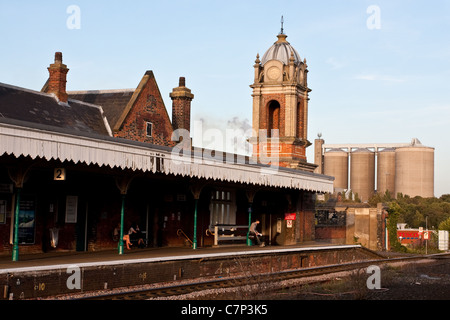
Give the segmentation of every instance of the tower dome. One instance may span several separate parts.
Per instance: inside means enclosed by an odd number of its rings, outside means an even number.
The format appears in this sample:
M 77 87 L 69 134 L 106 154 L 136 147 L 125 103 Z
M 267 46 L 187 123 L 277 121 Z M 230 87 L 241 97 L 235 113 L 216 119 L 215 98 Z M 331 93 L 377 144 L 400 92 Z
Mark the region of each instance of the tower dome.
M 300 56 L 298 52 L 292 47 L 288 41 L 286 41 L 287 35 L 281 33 L 277 35 L 278 40 L 266 51 L 262 58 L 261 63 L 262 67 L 267 62 L 271 60 L 276 60 L 281 61 L 284 65 L 288 65 L 292 52 L 294 59 L 294 63 L 297 64 L 301 62 Z

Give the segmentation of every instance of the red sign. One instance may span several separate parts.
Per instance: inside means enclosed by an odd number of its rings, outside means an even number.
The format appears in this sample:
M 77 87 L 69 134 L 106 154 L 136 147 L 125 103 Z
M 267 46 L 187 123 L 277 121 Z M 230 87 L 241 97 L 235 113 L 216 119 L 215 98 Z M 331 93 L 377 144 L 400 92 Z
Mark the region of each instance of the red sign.
M 285 213 L 285 220 L 296 220 L 296 213 Z

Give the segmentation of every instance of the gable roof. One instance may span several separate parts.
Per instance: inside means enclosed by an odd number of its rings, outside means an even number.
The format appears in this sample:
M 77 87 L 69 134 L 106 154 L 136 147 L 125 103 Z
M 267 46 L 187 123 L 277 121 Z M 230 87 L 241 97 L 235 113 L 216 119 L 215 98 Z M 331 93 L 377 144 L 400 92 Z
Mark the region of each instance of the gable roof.
M 108 120 L 113 132 L 118 132 L 139 96 L 147 84 L 153 85 L 161 98 L 161 101 L 163 101 L 160 91 L 153 73 L 150 69 L 144 75 L 136 89 L 99 90 L 79 91 L 68 91 L 69 98 L 96 104 L 102 107 Z M 170 121 L 167 111 L 167 108 L 164 107 L 167 117 Z
M 153 85 L 158 93 L 159 97 L 161 97 L 161 101 L 164 103 L 158 86 L 156 80 L 152 71 L 150 70 L 145 73 L 129 102 L 125 107 L 117 123 L 113 127 L 113 132 L 119 131 L 128 114 L 141 93 L 148 84 Z M 164 110 L 168 119 L 167 109 L 164 105 Z
M 59 102 L 54 95 L 22 88 L 2 83 L 0 83 L 0 117 L 8 119 L 21 121 L 25 123 L 31 123 L 60 128 L 79 133 L 93 133 L 110 136 L 111 132 L 109 125 L 105 118 L 101 107 L 80 101 L 70 99 L 67 103 Z
M 120 89 L 116 90 L 99 90 L 77 91 L 68 91 L 69 98 L 82 101 L 93 104 L 98 105 L 102 107 L 111 127 L 114 128 L 118 122 L 125 108 L 132 97 L 134 93 L 135 89 Z

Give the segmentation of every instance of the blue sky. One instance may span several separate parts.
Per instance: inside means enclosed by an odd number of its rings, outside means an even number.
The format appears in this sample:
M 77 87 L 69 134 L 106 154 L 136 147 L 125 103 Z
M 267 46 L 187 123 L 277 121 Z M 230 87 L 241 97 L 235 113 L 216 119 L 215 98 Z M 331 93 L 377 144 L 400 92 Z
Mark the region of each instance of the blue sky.
M 113 1 L 0 1 L 0 33 L 1 39 L 0 82 L 40 90 L 48 76 L 47 66 L 53 61 L 54 52 L 62 50 L 64 62 L 69 66 L 67 90 L 135 88 L 146 70 L 153 70 L 170 115 L 171 102 L 168 93 L 177 86 L 180 75 L 186 77 L 186 84 L 195 95 L 192 105 L 193 121 L 202 119 L 205 126 L 224 129 L 230 126 L 247 127 L 251 122 L 252 102 L 250 85 L 253 81 L 253 66 L 256 53 L 262 54 L 273 44 L 280 29 L 280 16 L 284 16 L 284 29 L 288 40 L 307 61 L 310 92 L 308 138 L 312 142 L 320 131 L 326 143 L 407 142 L 416 137 L 424 144 L 435 148 L 435 196 L 450 193 L 450 153 L 448 139 L 450 128 L 450 1 L 384 1 L 379 0 L 313 1 Z M 373 4 L 380 10 L 379 29 L 368 29 L 367 20 L 374 15 L 366 10 Z M 67 23 L 74 12 L 66 12 L 71 4 L 79 7 L 79 29 L 69 29 Z M 314 162 L 311 146 L 308 151 L 308 161 Z

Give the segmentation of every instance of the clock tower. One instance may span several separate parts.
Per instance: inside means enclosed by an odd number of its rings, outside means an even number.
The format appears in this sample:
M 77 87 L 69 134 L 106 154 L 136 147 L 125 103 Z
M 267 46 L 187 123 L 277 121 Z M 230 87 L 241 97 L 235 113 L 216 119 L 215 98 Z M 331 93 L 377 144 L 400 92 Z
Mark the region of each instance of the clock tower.
M 306 148 L 312 144 L 307 139 L 308 103 L 308 94 L 311 90 L 307 87 L 307 69 L 306 58 L 302 61 L 299 54 L 286 39 L 287 35 L 282 30 L 277 36 L 278 40 L 266 51 L 261 60 L 258 53 L 254 66 L 254 83 L 250 86 L 253 90 L 252 94 L 253 100 L 253 118 L 252 122 L 254 133 L 250 141 L 253 145 L 253 157 L 257 162 L 267 164 L 310 171 L 314 170 L 315 166 L 306 162 Z

